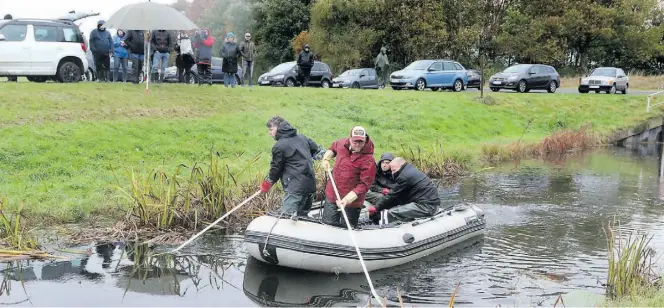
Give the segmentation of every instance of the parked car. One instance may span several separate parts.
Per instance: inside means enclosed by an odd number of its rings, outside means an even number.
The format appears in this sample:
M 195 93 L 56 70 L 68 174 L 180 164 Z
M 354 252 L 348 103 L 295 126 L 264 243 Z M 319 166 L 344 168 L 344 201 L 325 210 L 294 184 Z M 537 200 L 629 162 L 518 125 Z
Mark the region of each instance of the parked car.
M 479 89 L 482 82 L 482 78 L 480 73 L 478 70 L 470 69 L 468 71 L 468 81 L 467 88 L 475 88 Z
M 336 88 L 373 89 L 378 89 L 378 84 L 376 74 L 376 70 L 372 68 L 362 68 L 358 69 L 354 69 L 348 70 L 344 72 L 340 75 L 332 80 L 332 87 Z
M 222 58 L 217 57 L 213 57 L 212 60 L 211 70 L 212 72 L 212 82 L 216 84 L 222 83 L 223 85 L 224 79 L 222 69 Z M 178 83 L 177 67 L 173 66 L 166 69 L 166 74 L 164 78 L 164 82 L 174 83 Z M 198 83 L 199 78 L 196 64 L 194 64 L 191 69 L 192 75 L 190 79 L 190 83 L 194 84 Z M 237 85 L 243 85 L 243 71 L 240 65 L 238 64 L 237 72 L 235 75 Z
M 550 93 L 554 93 L 560 86 L 560 76 L 552 66 L 539 64 L 521 64 L 508 67 L 502 72 L 491 76 L 489 82 L 489 86 L 492 91 L 496 92 L 502 89 L 511 89 L 521 93 L 528 92 L 531 90 L 539 89 L 546 90 Z
M 394 90 L 407 89 L 411 88 L 421 91 L 429 88 L 435 91 L 442 88 L 450 88 L 457 92 L 461 91 L 468 85 L 468 75 L 467 71 L 460 63 L 450 60 L 420 60 L 411 63 L 405 68 L 399 71 L 393 72 L 390 77 L 390 85 Z
M 257 83 L 262 86 L 283 86 L 292 87 L 300 85 L 298 79 L 297 67 L 295 61 L 287 62 L 278 65 L 268 72 L 260 76 Z M 313 66 L 307 86 L 319 86 L 325 88 L 331 87 L 333 78 L 334 77 L 332 71 L 328 65 L 324 62 L 316 61 Z
M 25 76 L 29 81 L 38 82 L 44 82 L 51 80 L 68 83 L 80 81 L 83 74 L 88 68 L 88 62 L 86 58 L 87 45 L 83 35 L 77 25 L 68 20 L 34 19 L 0 20 L 0 77 L 15 76 L 20 77 Z
M 629 78 L 622 69 L 613 67 L 600 67 L 595 69 L 586 77 L 581 79 L 578 88 L 579 93 L 587 93 L 590 91 L 594 91 L 598 94 L 602 90 L 608 94 L 615 94 L 618 90 L 623 94 L 627 94 L 629 83 Z

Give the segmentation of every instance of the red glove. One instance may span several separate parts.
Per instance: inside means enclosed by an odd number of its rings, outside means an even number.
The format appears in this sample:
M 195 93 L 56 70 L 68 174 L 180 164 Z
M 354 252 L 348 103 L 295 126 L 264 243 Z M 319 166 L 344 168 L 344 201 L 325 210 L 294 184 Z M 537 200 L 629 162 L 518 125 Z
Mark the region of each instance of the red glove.
M 387 195 L 389 192 L 390 191 L 389 188 L 383 188 L 382 190 L 382 194 L 385 195 Z
M 260 189 L 262 193 L 267 193 L 269 191 L 273 184 L 266 180 L 264 180 L 262 184 Z
M 370 215 L 373 215 L 376 211 L 376 207 L 374 206 L 368 206 L 367 209 Z

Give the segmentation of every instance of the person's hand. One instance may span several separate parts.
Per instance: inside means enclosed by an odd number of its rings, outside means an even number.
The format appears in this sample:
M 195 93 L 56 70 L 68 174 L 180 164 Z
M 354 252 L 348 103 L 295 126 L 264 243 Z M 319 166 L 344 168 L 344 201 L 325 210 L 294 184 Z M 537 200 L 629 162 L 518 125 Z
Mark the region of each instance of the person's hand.
M 338 207 L 343 209 L 347 204 L 346 200 L 340 199 L 342 200 L 337 200 L 336 203 Z
M 321 165 L 325 171 L 330 170 L 330 165 L 329 160 L 325 159 L 324 158 L 321 162 Z
M 382 190 L 382 194 L 385 195 L 387 195 L 389 192 L 390 191 L 389 188 L 383 188 Z
M 368 213 L 371 215 L 375 214 L 376 212 L 376 207 L 374 206 L 368 206 L 367 209 Z
M 273 184 L 266 180 L 264 180 L 260 188 L 260 191 L 263 193 L 267 193 L 269 191 Z

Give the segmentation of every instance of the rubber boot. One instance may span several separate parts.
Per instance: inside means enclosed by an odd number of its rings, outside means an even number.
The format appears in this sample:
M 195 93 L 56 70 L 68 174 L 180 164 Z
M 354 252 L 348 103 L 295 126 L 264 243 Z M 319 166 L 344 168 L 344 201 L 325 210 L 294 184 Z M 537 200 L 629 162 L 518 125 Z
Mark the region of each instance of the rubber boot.
M 159 77 L 159 73 L 151 73 L 151 82 L 156 83 L 157 83 Z

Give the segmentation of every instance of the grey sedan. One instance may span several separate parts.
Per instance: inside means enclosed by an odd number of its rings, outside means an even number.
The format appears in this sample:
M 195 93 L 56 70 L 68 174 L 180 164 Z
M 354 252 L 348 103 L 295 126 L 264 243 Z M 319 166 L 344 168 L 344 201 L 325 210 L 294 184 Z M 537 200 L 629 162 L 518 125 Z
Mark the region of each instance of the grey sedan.
M 348 70 L 332 80 L 332 87 L 337 88 L 374 89 L 378 89 L 378 84 L 375 69 L 371 68 L 361 68 L 359 69 L 354 69 Z

